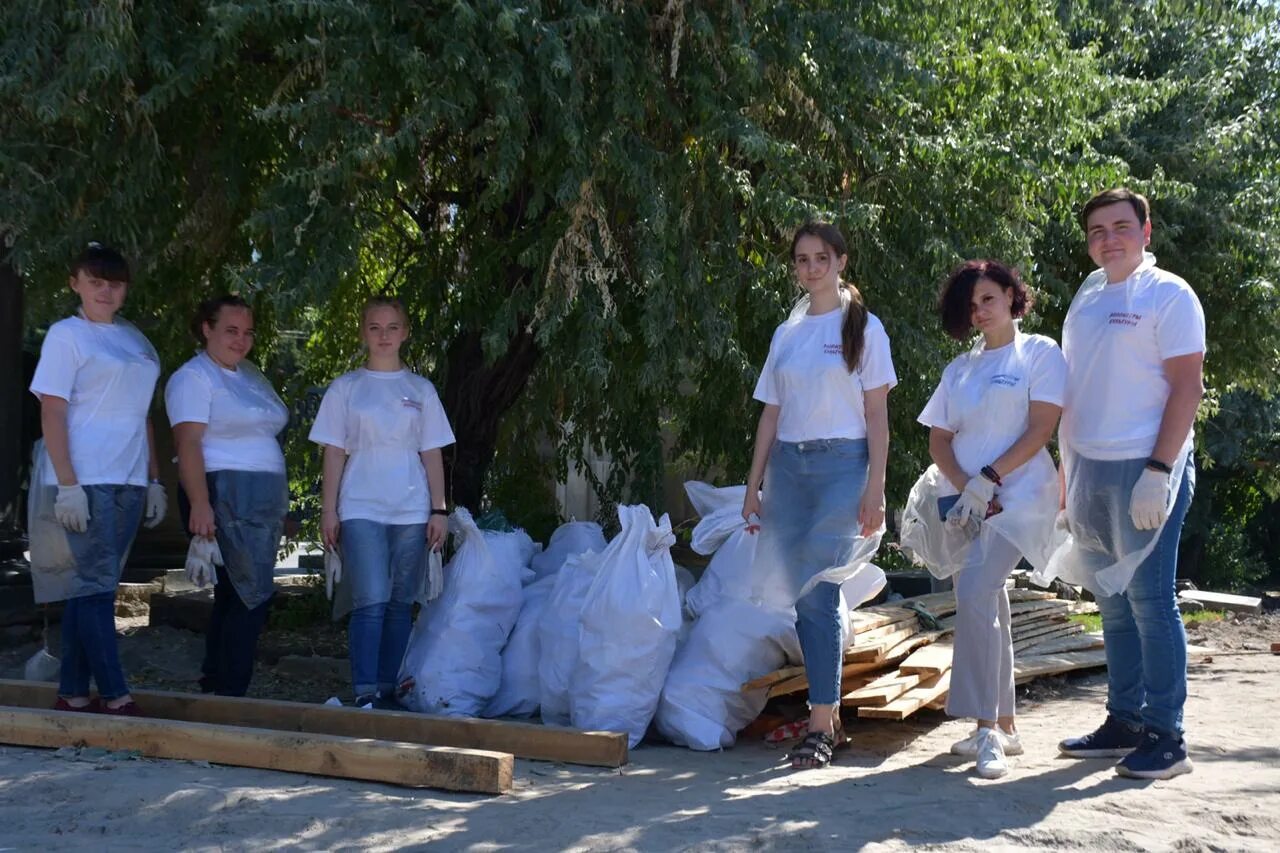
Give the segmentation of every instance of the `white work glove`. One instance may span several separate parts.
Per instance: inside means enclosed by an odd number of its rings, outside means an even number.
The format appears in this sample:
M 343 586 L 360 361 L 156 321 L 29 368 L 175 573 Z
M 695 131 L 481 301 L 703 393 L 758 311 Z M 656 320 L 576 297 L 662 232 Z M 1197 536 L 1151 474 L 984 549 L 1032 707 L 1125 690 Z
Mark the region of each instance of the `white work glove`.
M 202 588 L 216 584 L 217 578 L 214 566 L 223 564 L 222 557 L 216 539 L 200 536 L 192 537 L 188 552 L 185 567 L 189 581 L 198 588 Z
M 77 484 L 72 486 L 58 486 L 54 507 L 54 514 L 58 522 L 69 531 L 79 533 L 85 533 L 90 517 L 87 495 L 83 487 Z
M 167 507 L 167 497 L 163 485 L 153 481 L 147 488 L 143 526 L 149 529 L 154 528 L 160 524 L 166 515 Z
M 339 552 L 334 548 L 325 551 L 324 562 L 326 581 L 326 595 L 332 601 L 334 587 L 342 580 L 342 561 Z
M 1144 468 L 1131 493 L 1129 512 L 1133 525 L 1140 530 L 1155 530 L 1163 524 L 1168 515 L 1167 502 L 1170 486 L 1170 475 L 1150 468 Z
M 443 574 L 442 555 L 440 551 L 428 548 L 425 560 L 425 570 L 422 577 L 418 600 L 422 603 L 436 599 L 443 592 Z
M 960 527 L 978 526 L 986 518 L 989 505 L 994 496 L 996 484 L 980 474 L 969 479 L 960 497 L 947 515 L 947 524 Z

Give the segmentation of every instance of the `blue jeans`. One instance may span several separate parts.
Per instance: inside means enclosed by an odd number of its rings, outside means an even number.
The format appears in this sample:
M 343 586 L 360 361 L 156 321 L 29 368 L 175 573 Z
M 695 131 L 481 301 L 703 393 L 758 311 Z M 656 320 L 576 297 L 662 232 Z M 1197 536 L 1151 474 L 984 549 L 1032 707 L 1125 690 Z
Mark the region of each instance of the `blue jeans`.
M 62 650 L 59 694 L 66 697 L 88 697 L 91 676 L 102 699 L 111 700 L 129 693 L 124 672 L 119 660 L 115 624 L 115 592 L 123 566 L 138 528 L 144 507 L 146 488 L 123 485 L 85 485 L 91 518 L 84 533 L 67 532 L 67 540 L 77 565 L 75 583 L 64 607 L 62 619 Z
M 770 454 L 764 485 L 757 560 L 765 560 L 785 574 L 786 586 L 796 595 L 808 579 L 831 566 L 844 564 L 851 544 L 861 531 L 857 516 L 869 472 L 866 440 L 828 439 L 802 442 L 775 442 Z M 839 703 L 843 645 L 838 584 L 820 583 L 796 603 L 798 636 L 804 656 L 811 704 L 828 705 Z
M 357 696 L 380 690 L 386 692 L 394 688 L 412 626 L 412 604 L 417 593 L 425 554 L 426 524 L 388 525 L 364 519 L 354 519 L 341 522 L 340 537 L 344 575 L 343 582 L 351 584 L 353 607 L 348 627 L 349 649 L 354 690 Z
M 1173 509 L 1151 554 L 1139 566 L 1125 593 L 1096 599 L 1103 622 L 1108 670 L 1108 712 L 1124 722 L 1169 734 L 1180 734 L 1183 729 L 1183 712 L 1187 691 L 1186 660 L 1186 635 L 1177 602 L 1175 581 L 1180 533 L 1195 490 L 1194 458 L 1188 458 L 1184 475 Z

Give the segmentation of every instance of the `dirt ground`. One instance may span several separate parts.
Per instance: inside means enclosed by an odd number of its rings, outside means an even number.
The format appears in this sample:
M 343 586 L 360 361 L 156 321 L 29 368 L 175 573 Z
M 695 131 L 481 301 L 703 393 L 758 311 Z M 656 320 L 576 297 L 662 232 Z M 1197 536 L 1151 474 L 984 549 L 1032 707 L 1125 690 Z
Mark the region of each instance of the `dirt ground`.
M 854 745 L 827 770 L 792 772 L 784 764 L 784 752 L 753 741 L 714 755 L 659 745 L 643 745 L 620 772 L 518 760 L 515 791 L 500 797 L 461 795 L 187 762 L 140 760 L 110 755 L 0 747 L 0 848 L 76 850 L 381 849 L 427 847 L 470 851 L 617 850 L 1083 850 L 1280 850 L 1280 721 L 1275 697 L 1280 681 L 1280 657 L 1261 651 L 1280 638 L 1280 617 L 1222 622 L 1194 630 L 1191 640 L 1223 651 L 1192 665 L 1186 723 L 1195 773 L 1167 782 L 1147 783 L 1117 778 L 1107 760 L 1073 761 L 1057 757 L 1055 742 L 1093 727 L 1102 717 L 1106 678 L 1098 673 L 1040 681 L 1020 693 L 1020 723 L 1027 752 L 1002 781 L 979 780 L 966 763 L 947 754 L 949 743 L 965 734 L 965 724 L 928 711 L 903 723 L 859 721 L 853 724 Z M 139 641 L 126 639 L 126 656 L 169 648 L 199 640 L 175 631 Z

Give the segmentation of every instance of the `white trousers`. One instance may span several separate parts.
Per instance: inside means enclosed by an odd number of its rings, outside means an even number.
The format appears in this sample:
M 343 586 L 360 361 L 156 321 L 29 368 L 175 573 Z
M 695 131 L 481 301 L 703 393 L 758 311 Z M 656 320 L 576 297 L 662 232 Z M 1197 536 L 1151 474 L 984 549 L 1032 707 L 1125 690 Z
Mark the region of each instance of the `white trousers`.
M 957 605 L 952 672 L 946 711 L 953 716 L 995 721 L 998 717 L 1013 716 L 1015 700 L 1009 602 L 1005 582 L 1022 557 L 1019 551 L 1000 535 L 985 529 L 970 548 L 964 567 L 953 577 Z

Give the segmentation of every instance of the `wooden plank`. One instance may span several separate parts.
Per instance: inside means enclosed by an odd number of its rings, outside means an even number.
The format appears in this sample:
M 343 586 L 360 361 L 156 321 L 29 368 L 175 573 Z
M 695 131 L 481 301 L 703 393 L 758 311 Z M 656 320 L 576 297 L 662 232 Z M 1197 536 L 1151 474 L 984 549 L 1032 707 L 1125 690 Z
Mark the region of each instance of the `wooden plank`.
M 1102 634 L 1093 634 L 1075 633 L 1063 635 L 1065 637 L 1037 637 L 1022 641 L 1028 645 L 1020 648 L 1018 643 L 1014 643 L 1014 654 L 1024 653 L 1020 657 L 1033 657 L 1039 654 L 1058 654 L 1062 652 L 1082 652 L 1086 649 L 1097 648 L 1102 648 Z
M 885 664 L 878 662 L 845 664 L 842 668 L 842 690 L 851 689 L 862 686 L 867 680 L 856 682 L 850 680 L 884 669 Z M 801 666 L 802 674 L 772 685 L 769 690 L 768 698 L 795 693 L 808 688 L 808 680 Z
M 1014 667 L 1015 683 L 1023 683 L 1039 676 L 1060 674 L 1074 670 L 1106 666 L 1105 648 L 1045 655 L 1030 656 L 1015 660 Z
M 1070 613 L 1070 604 L 1064 601 L 1056 600 L 1039 600 L 1010 604 L 1011 624 L 1015 625 L 1033 618 L 1039 618 L 1047 615 L 1060 614 L 1064 615 Z
M 365 710 L 305 703 L 133 689 L 132 695 L 148 716 L 190 722 L 249 726 L 258 728 L 377 739 L 429 745 L 479 749 L 508 753 L 523 758 L 617 768 L 627 762 L 627 737 L 624 733 L 586 732 L 568 728 L 520 722 L 439 716 L 402 711 Z M 0 704 L 32 708 L 50 708 L 56 700 L 56 684 L 0 679 Z
M 220 764 L 457 791 L 498 794 L 511 790 L 514 758 L 505 753 L 302 733 L 147 718 L 123 717 L 0 706 L 0 742 L 35 747 L 89 746 L 113 750 L 136 750 L 146 757 L 204 761 Z
M 1084 631 L 1084 626 L 1078 623 L 1073 623 L 1066 619 L 1059 619 L 1050 621 L 1039 622 L 1012 631 L 1012 638 L 1014 642 L 1054 634 L 1070 628 L 1070 626 L 1075 625 L 1075 631 Z
M 925 646 L 915 651 L 898 666 L 903 673 L 918 673 L 928 676 L 933 676 L 949 670 L 951 666 L 953 650 L 951 641 L 944 640 Z
M 873 644 L 863 647 L 855 647 L 845 652 L 843 660 L 847 663 L 856 663 L 882 660 L 888 651 L 919 633 L 919 628 L 915 625 L 909 625 L 879 639 Z
M 920 708 L 946 694 L 949 689 L 951 672 L 947 670 L 922 681 L 919 685 L 882 707 L 858 707 L 858 717 L 881 719 L 902 720 L 919 710 Z
M 1253 614 L 1260 614 L 1262 601 L 1261 597 L 1235 595 L 1224 593 L 1196 590 L 1184 590 L 1178 593 L 1178 599 L 1197 601 L 1209 609 L 1224 610 Z
M 872 681 L 864 687 L 849 692 L 842 696 L 841 704 L 847 706 L 883 706 L 919 684 L 923 678 L 918 674 L 904 674 L 897 670 L 894 670 Z

